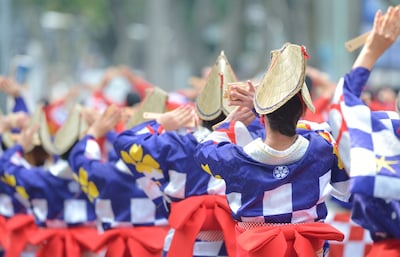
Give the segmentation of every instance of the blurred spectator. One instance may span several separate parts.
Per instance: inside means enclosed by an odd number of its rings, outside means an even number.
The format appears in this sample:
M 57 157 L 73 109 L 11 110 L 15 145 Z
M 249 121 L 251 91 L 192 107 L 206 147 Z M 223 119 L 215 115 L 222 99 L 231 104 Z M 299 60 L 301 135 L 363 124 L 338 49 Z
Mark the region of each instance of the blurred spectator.
M 384 86 L 385 87 L 380 87 L 377 91 L 375 95 L 372 99 L 369 105 L 370 109 L 373 111 L 394 111 L 395 109 L 396 95 L 396 91 L 390 87 Z
M 308 108 L 302 118 L 306 120 L 320 123 L 327 121 L 327 114 L 329 110 L 329 105 L 334 93 L 336 87 L 336 83 L 331 81 L 327 74 L 311 66 L 306 66 L 306 82 L 312 98 L 315 109 L 315 111 L 313 114 Z

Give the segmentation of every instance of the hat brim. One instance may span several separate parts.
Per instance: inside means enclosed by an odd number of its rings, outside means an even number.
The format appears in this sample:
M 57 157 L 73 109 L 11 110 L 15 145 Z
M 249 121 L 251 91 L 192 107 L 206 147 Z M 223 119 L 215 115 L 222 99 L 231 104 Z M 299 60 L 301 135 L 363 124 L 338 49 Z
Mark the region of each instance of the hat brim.
M 216 64 L 212 69 L 206 81 L 205 85 L 199 94 L 196 100 L 195 104 L 197 112 L 199 116 L 202 120 L 212 120 L 216 118 L 222 113 L 221 104 L 221 79 L 219 70 Z
M 300 91 L 303 99 L 307 107 L 312 111 L 314 111 L 314 107 L 305 81 L 305 66 L 306 68 L 304 53 L 300 46 L 288 43 L 286 43 L 281 49 L 277 50 L 271 51 L 271 63 L 260 84 L 256 89 L 254 100 L 254 104 L 256 111 L 260 114 L 268 114 L 275 111 L 281 107 Z
M 32 151 L 35 146 L 39 146 L 40 144 L 44 148 L 42 144 L 41 135 L 40 137 L 41 132 L 47 125 L 43 119 L 45 115 L 43 111 L 43 104 L 40 104 L 36 106 L 35 110 L 31 116 L 29 127 L 34 127 L 32 126 L 38 125 L 40 126 L 39 130 L 34 134 L 33 133 L 33 138 L 32 143 L 24 152 L 28 152 Z
M 79 140 L 82 133 L 87 127 L 86 122 L 81 114 L 82 107 L 77 104 L 69 111 L 67 118 L 60 128 L 56 133 L 54 137 L 54 142 L 55 154 L 60 155 L 64 154 L 72 148 L 75 143 Z
M 42 112 L 40 120 L 41 123 L 39 131 L 39 135 L 42 147 L 43 147 L 46 152 L 50 154 L 54 154 L 56 152 L 56 148 L 54 147 L 52 137 L 49 130 L 49 126 L 48 125 L 46 116 L 44 112 Z
M 218 57 L 215 64 L 212 68 L 206 80 L 206 84 L 205 85 L 200 92 L 196 100 L 195 106 L 198 114 L 201 119 L 207 121 L 216 119 L 222 113 L 228 115 L 234 108 L 234 106 L 230 106 L 227 104 L 228 100 L 223 97 L 223 93 L 227 88 L 229 83 L 233 82 L 237 82 L 237 78 L 230 64 L 223 51 Z
M 312 99 L 310 94 L 306 83 L 304 83 L 302 88 L 301 91 L 302 98 L 305 104 L 309 110 L 313 113 L 315 112 L 315 107 L 314 107 Z
M 16 142 L 15 138 L 15 134 L 10 131 L 5 131 L 2 135 L 2 143 L 6 146 L 4 147 L 9 148 L 13 146 Z
M 146 95 L 142 102 L 139 105 L 139 109 L 135 113 L 128 121 L 125 126 L 129 129 L 147 120 L 143 116 L 144 112 L 160 113 L 164 113 L 166 109 L 166 105 L 168 98 L 168 93 L 158 87 L 153 88 L 146 91 Z

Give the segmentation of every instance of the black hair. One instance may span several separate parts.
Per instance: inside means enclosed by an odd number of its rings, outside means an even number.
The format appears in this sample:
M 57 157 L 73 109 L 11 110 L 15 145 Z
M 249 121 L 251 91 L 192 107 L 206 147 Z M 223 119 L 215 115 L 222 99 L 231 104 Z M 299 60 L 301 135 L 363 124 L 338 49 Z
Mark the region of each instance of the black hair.
M 221 114 L 219 116 L 212 120 L 202 120 L 202 126 L 212 131 L 213 130 L 212 127 L 216 124 L 217 124 L 222 121 L 226 118 L 226 116 L 222 111 Z
M 126 105 L 130 107 L 134 106 L 135 105 L 141 101 L 141 99 L 139 95 L 135 92 L 129 92 L 128 94 L 127 92 L 126 99 Z
M 305 106 L 302 99 L 300 94 L 297 94 L 281 107 L 275 111 L 271 113 L 266 115 L 270 128 L 275 131 L 279 131 L 282 134 L 288 136 L 292 136 L 296 135 L 296 131 L 297 123 L 300 118 L 303 114 L 305 110 Z
M 49 158 L 50 154 L 44 149 L 42 145 L 36 145 L 38 146 L 34 146 L 33 148 L 28 154 L 32 156 L 32 161 L 34 166 L 43 166 L 48 158 Z

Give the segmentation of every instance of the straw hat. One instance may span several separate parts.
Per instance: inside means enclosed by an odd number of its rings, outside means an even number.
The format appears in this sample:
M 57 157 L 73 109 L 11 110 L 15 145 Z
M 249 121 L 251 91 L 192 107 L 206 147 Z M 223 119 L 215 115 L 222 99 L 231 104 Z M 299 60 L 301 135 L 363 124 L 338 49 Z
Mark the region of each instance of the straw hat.
M 126 127 L 131 128 L 147 120 L 143 116 L 145 112 L 160 113 L 164 113 L 166 109 L 166 105 L 168 98 L 168 93 L 158 87 L 155 87 L 150 89 L 146 90 L 146 94 L 142 102 L 140 103 L 138 111 L 128 120 Z
M 304 47 L 286 42 L 281 49 L 271 51 L 271 60 L 270 65 L 263 78 L 260 84 L 256 89 L 254 101 L 255 110 L 260 114 L 268 114 L 273 112 L 282 106 L 296 94 L 300 91 L 304 102 L 309 109 L 314 113 L 314 107 L 305 80 L 306 58 L 307 54 Z
M 62 155 L 72 148 L 75 142 L 79 140 L 84 133 L 88 129 L 88 125 L 84 118 L 81 114 L 82 106 L 77 104 L 71 108 L 65 121 L 60 128 L 56 133 L 54 137 L 53 146 L 52 146 L 54 154 Z
M 39 124 L 40 126 L 39 130 L 33 135 L 33 139 L 32 144 L 29 148 L 24 151 L 29 152 L 36 146 L 42 145 L 45 150 L 49 153 L 48 148 L 44 146 L 44 142 L 46 143 L 50 140 L 50 136 L 48 137 L 45 135 L 49 135 L 48 130 L 45 114 L 43 110 L 43 103 L 36 106 L 35 110 L 31 116 L 30 115 L 29 127 L 32 127 L 34 125 Z M 18 140 L 20 133 L 14 133 L 10 130 L 4 132 L 2 138 L 4 145 L 8 148 L 12 147 Z
M 203 87 L 196 100 L 196 109 L 200 118 L 203 120 L 212 120 L 218 117 L 223 112 L 226 116 L 236 107 L 232 106 L 228 106 L 227 103 L 229 99 L 223 97 L 224 93 L 228 87 L 228 83 L 237 82 L 237 78 L 223 51 L 222 51 L 218 57 L 215 64 L 212 68 L 207 78 L 205 86 Z
M 2 143 L 4 144 L 6 148 L 10 148 L 11 147 L 16 143 L 18 135 L 8 130 L 9 131 L 4 131 L 2 137 Z

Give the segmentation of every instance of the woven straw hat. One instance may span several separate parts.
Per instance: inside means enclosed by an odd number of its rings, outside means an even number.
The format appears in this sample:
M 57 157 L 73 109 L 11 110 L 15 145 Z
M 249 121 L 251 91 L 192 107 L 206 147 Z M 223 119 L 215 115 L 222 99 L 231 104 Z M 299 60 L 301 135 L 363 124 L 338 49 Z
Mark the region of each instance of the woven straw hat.
M 218 117 L 222 112 L 227 115 L 236 107 L 232 106 L 228 106 L 227 103 L 228 99 L 223 97 L 224 93 L 227 89 L 229 83 L 233 82 L 237 82 L 237 78 L 223 51 L 222 51 L 218 57 L 215 64 L 212 68 L 207 78 L 205 85 L 200 92 L 196 100 L 196 109 L 199 116 L 202 120 L 212 120 Z
M 286 42 L 281 49 L 271 51 L 271 60 L 270 65 L 263 78 L 260 84 L 256 89 L 254 101 L 255 110 L 260 114 L 268 114 L 273 112 L 282 106 L 296 94 L 300 91 L 304 102 L 309 109 L 314 113 L 314 108 L 311 97 L 306 85 L 305 80 L 306 58 L 307 54 L 304 47 Z
M 24 151 L 29 152 L 36 146 L 42 145 L 46 152 L 51 153 L 47 147 L 49 141 L 51 141 L 50 134 L 48 130 L 45 114 L 43 110 L 43 104 L 38 104 L 30 117 L 29 125 L 27 126 L 31 127 L 37 124 L 41 125 L 40 126 L 39 130 L 33 135 L 33 139 L 32 144 L 29 148 Z M 2 138 L 4 145 L 8 148 L 12 147 L 17 141 L 20 135 L 19 133 L 14 133 L 11 131 L 4 131 Z
M 131 128 L 147 120 L 143 116 L 144 112 L 160 113 L 164 113 L 166 110 L 166 105 L 168 98 L 168 93 L 158 87 L 153 87 L 153 88 L 146 90 L 146 94 L 142 102 L 140 103 L 138 111 L 128 120 L 126 127 Z
M 88 125 L 84 118 L 81 114 L 82 106 L 79 104 L 75 104 L 69 111 L 66 119 L 54 136 L 53 144 L 52 148 L 54 154 L 62 155 L 72 148 L 75 142 L 79 140 L 84 133 L 88 129 Z
M 13 131 L 7 130 L 9 131 L 4 131 L 3 135 L 2 136 L 2 143 L 6 146 L 4 147 L 9 148 L 13 146 L 16 142 L 19 135 L 19 132 L 18 134 L 11 132 Z

